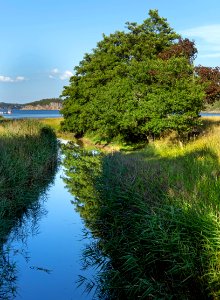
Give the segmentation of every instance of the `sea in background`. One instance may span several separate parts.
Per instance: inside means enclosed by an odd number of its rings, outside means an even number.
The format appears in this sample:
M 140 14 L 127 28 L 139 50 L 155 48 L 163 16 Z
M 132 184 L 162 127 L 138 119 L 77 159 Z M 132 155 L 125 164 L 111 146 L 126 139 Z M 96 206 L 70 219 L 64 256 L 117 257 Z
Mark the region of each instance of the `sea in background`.
M 220 115 L 220 113 L 210 112 L 203 112 L 199 114 L 203 117 L 216 117 L 214 116 L 219 117 Z
M 4 118 L 11 119 L 33 118 L 57 118 L 62 117 L 62 115 L 59 110 L 23 110 L 15 109 L 11 111 L 10 110 L 10 114 L 8 111 L 0 111 L 0 116 L 3 116 Z M 215 117 L 213 116 L 219 117 L 220 115 L 220 113 L 208 112 L 201 112 L 200 115 L 204 117 Z
M 1 115 L 5 118 L 12 119 L 33 118 L 55 118 L 62 117 L 59 110 L 12 110 L 10 114 L 6 111 L 2 112 L 0 115 Z

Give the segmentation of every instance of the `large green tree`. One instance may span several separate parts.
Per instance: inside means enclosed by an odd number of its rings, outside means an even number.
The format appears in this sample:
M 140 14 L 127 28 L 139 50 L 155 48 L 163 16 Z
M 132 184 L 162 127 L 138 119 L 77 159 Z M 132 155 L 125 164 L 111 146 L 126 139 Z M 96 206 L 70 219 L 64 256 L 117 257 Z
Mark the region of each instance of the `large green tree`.
M 64 102 L 62 112 L 64 116 L 63 129 L 73 131 L 77 137 L 90 132 L 97 132 L 100 137 L 107 140 L 119 137 L 127 141 L 134 141 L 146 139 L 150 136 L 156 136 L 167 130 L 176 130 L 180 133 L 190 131 L 196 123 L 202 106 L 204 94 L 202 85 L 198 84 L 198 80 L 194 73 L 192 62 L 197 51 L 193 43 L 188 40 L 184 40 L 170 27 L 165 18 L 160 17 L 157 10 L 149 10 L 149 16 L 140 26 L 136 23 L 127 23 L 127 32 L 118 31 L 108 36 L 104 36 L 92 53 L 85 55 L 79 66 L 75 67 L 75 74 L 70 80 L 70 85 L 65 87 L 63 92 Z

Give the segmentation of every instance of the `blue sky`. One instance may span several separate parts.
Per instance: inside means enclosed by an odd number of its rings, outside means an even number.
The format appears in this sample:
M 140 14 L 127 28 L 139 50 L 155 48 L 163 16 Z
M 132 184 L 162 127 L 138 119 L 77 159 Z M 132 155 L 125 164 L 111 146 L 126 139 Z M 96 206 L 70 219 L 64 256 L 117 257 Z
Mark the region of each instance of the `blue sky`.
M 97 0 L 15 0 L 0 0 L 0 35 L 1 39 L 0 56 L 0 102 L 24 103 L 45 98 L 58 97 L 61 93 L 64 85 L 68 85 L 69 79 L 75 66 L 82 60 L 85 53 L 89 53 L 102 38 L 102 33 L 109 34 L 117 30 L 124 30 L 126 20 L 140 23 L 147 18 L 149 9 L 158 9 L 161 16 L 167 18 L 169 24 L 175 31 L 183 36 L 195 40 L 196 45 L 199 52 L 195 64 L 200 64 L 208 66 L 220 66 L 220 0 L 205 1 L 197 0 L 176 1 L 172 0 L 113 0 L 109 1 Z

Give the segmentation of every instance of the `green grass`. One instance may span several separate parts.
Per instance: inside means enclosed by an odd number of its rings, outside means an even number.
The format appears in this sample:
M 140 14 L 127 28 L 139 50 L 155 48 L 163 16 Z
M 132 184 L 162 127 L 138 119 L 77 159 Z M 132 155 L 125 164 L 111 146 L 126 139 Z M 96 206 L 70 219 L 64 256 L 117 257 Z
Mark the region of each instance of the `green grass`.
M 39 123 L 34 121 L 12 121 L 8 122 L 4 122 L 0 127 L 0 204 L 0 214 L 1 218 L 0 225 L 0 237 L 2 241 L 7 237 L 7 233 L 11 227 L 11 225 L 19 214 L 35 199 L 40 190 L 38 187 L 44 185 L 47 181 L 47 171 L 53 170 L 56 164 L 57 156 L 57 146 L 56 137 L 52 130 L 48 127 L 43 126 Z M 40 183 L 41 179 L 43 183 Z
M 60 118 L 46 118 L 38 119 L 38 120 L 40 123 L 50 127 L 55 131 L 57 137 L 62 139 L 70 141 L 74 141 L 77 142 L 77 139 L 75 138 L 73 133 L 69 132 L 65 132 L 61 131 L 60 127 L 60 123 L 63 121 L 63 117 L 58 117 Z
M 68 178 L 66 182 L 69 189 L 75 196 L 75 205 L 96 239 L 92 244 L 87 247 L 84 254 L 85 266 L 99 266 L 100 273 L 97 277 L 95 282 L 89 282 L 87 288 L 97 287 L 101 299 L 168 299 L 220 299 L 220 144 L 220 128 L 216 119 L 208 119 L 205 124 L 206 131 L 198 138 L 185 145 L 176 144 L 169 138 L 152 143 L 143 150 L 129 153 L 116 152 L 98 157 L 72 146 L 67 146 L 66 166 Z M 86 279 L 81 277 L 82 282 Z
M 0 216 L 0 243 L 1 247 L 0 254 L 0 298 L 5 299 L 12 299 L 16 294 L 16 265 L 10 261 L 10 257 L 3 247 L 13 227 L 18 226 L 22 224 L 21 219 L 31 211 L 32 217 L 36 214 L 36 218 L 39 217 L 37 212 L 38 208 L 37 203 L 40 197 L 45 191 L 49 183 L 52 181 L 55 174 L 57 163 L 57 142 L 55 134 L 52 129 L 35 121 L 26 120 L 10 121 L 3 120 L 0 124 Z
M 63 119 L 63 117 L 58 117 L 60 118 L 46 118 L 38 119 L 39 122 L 45 125 L 52 127 L 56 132 L 60 132 L 60 124 Z

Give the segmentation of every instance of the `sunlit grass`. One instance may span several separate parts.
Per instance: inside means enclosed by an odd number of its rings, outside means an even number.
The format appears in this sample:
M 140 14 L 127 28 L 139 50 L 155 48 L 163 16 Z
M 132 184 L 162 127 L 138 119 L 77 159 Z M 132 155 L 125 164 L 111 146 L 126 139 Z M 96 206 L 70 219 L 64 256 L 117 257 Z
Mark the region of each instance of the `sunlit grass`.
M 101 170 L 99 176 L 93 176 L 94 165 L 91 164 L 91 173 L 88 168 L 88 160 L 83 170 L 83 158 L 78 170 L 73 168 L 73 186 L 77 186 L 77 179 L 81 185 L 82 171 L 89 175 L 90 181 L 96 189 L 93 199 L 90 191 L 88 204 L 85 196 L 81 190 L 79 199 L 82 199 L 83 208 L 79 205 L 93 233 L 98 237 L 96 246 L 92 244 L 85 252 L 87 265 L 98 263 L 103 272 L 103 277 L 97 277 L 103 282 L 99 290 L 112 299 L 219 299 L 220 295 L 220 162 L 220 134 L 219 119 L 209 119 L 204 125 L 204 129 L 199 136 L 184 144 L 179 144 L 177 140 L 168 138 L 152 142 L 143 150 L 127 153 L 112 153 L 101 158 Z M 81 160 L 80 156 L 74 156 L 75 160 Z M 100 258 L 100 248 L 104 256 Z
M 47 118 L 39 119 L 38 121 L 43 124 L 46 125 L 51 126 L 54 130 L 59 131 L 60 131 L 60 124 L 62 120 L 63 122 L 63 117 L 58 117 L 60 118 Z

